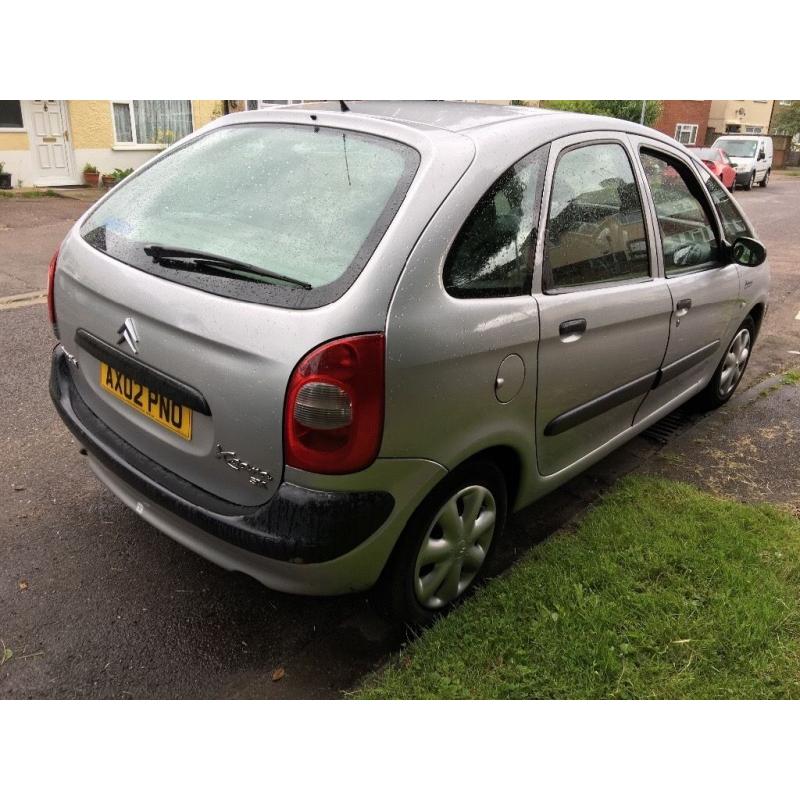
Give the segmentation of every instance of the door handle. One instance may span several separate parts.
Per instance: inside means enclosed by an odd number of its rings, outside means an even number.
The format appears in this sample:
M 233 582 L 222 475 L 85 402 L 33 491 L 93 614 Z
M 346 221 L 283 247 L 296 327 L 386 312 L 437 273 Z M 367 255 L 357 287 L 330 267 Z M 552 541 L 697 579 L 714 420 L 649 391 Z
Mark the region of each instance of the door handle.
M 680 300 L 676 304 L 676 310 L 679 316 L 683 316 L 688 312 L 692 305 L 692 300 L 689 298 L 685 298 Z
M 576 341 L 586 330 L 587 326 L 587 322 L 585 318 L 578 318 L 562 322 L 559 326 L 559 335 L 563 341 Z

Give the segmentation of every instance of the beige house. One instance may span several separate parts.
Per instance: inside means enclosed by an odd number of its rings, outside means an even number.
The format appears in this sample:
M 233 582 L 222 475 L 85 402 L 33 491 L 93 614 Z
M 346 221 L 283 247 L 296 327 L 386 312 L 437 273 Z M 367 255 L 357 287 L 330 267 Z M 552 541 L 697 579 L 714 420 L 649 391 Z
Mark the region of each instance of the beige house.
M 708 130 L 717 134 L 733 133 L 750 134 L 768 134 L 774 104 L 774 100 L 712 100 L 708 123 Z
M 104 172 L 139 166 L 170 144 L 204 125 L 223 111 L 222 101 L 210 100 L 4 100 L 0 101 L 0 161 L 5 163 L 4 171 L 12 174 L 13 186 L 60 186 L 81 184 L 83 168 L 87 162 Z

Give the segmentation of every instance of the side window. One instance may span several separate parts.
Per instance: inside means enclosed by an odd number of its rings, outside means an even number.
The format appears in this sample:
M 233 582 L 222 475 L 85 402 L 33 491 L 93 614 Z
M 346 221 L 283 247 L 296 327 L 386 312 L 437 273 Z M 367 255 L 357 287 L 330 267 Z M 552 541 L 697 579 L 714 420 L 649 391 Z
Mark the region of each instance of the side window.
M 712 175 L 706 181 L 706 188 L 711 196 L 722 223 L 725 237 L 730 244 L 736 239 L 740 235 L 748 236 L 752 235 L 749 227 L 735 206 L 729 194 Z
M 671 276 L 706 266 L 713 266 L 718 260 L 719 248 L 714 229 L 705 207 L 702 189 L 688 167 L 678 160 L 654 151 L 641 150 L 641 159 L 656 209 L 660 229 L 666 276 Z
M 515 296 L 530 293 L 537 232 L 536 228 L 543 181 L 549 147 L 544 147 L 530 154 L 506 171 L 480 200 L 463 225 L 448 256 L 443 277 L 445 288 L 452 296 L 470 298 Z
M 544 250 L 545 281 L 548 289 L 560 289 L 605 282 L 649 277 L 650 271 L 642 206 L 629 159 L 621 145 L 613 142 L 583 146 L 567 151 L 559 158 L 553 178 Z

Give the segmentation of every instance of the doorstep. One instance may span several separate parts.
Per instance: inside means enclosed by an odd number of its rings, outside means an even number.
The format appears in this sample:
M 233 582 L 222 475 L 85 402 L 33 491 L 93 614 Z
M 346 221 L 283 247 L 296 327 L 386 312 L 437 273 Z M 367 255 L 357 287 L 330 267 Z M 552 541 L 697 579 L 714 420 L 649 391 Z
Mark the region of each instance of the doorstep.
M 95 202 L 105 195 L 107 190 L 103 188 L 79 187 L 50 187 L 58 196 L 89 202 Z

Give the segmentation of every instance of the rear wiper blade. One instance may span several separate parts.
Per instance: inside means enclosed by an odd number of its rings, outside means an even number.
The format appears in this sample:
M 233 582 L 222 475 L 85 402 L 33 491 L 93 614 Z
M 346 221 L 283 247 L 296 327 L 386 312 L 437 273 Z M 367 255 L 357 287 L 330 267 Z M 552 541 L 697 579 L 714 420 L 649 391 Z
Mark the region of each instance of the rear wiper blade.
M 154 262 L 162 264 L 166 262 L 178 260 L 187 260 L 200 267 L 207 266 L 212 267 L 229 267 L 247 274 L 282 281 L 310 291 L 313 287 L 309 283 L 240 261 L 219 255 L 188 249 L 166 247 L 159 245 L 148 245 L 143 248 L 145 253 L 150 256 Z M 225 270 L 215 270 L 223 275 Z

